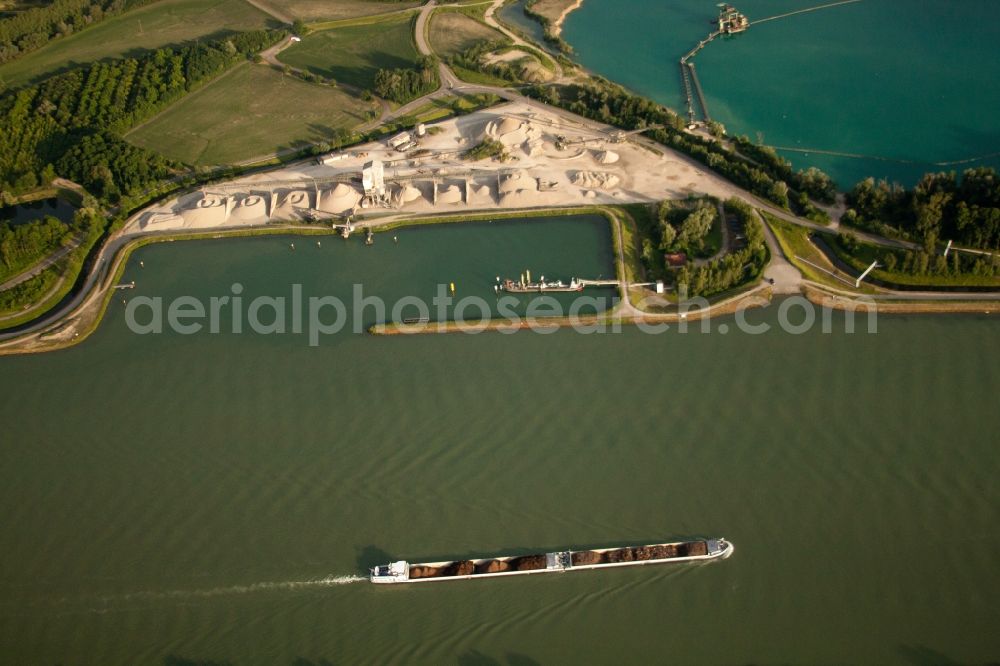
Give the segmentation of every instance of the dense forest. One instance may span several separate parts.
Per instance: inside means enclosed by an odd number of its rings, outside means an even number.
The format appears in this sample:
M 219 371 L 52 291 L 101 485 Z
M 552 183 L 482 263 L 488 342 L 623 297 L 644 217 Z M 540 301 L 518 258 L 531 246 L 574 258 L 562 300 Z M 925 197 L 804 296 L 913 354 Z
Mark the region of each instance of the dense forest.
M 769 258 L 761 225 L 749 204 L 737 199 L 730 199 L 726 204 L 726 209 L 738 215 L 745 230 L 746 246 L 734 252 L 726 254 L 718 259 L 699 266 L 686 265 L 677 271 L 676 282 L 680 293 L 686 284 L 688 295 L 705 297 L 732 289 L 751 281 L 757 280 L 765 268 Z
M 659 250 L 670 252 L 682 252 L 690 255 L 701 253 L 705 246 L 705 241 L 717 217 L 717 209 L 710 201 L 700 200 L 692 209 L 675 206 L 672 201 L 666 200 L 661 203 L 658 209 L 658 215 L 660 234 Z
M 59 247 L 70 235 L 70 227 L 56 218 L 48 216 L 40 220 L 21 224 L 7 223 L 0 225 L 0 276 L 6 276 L 26 267 Z
M 56 173 L 78 182 L 98 196 L 114 201 L 123 194 L 136 193 L 167 174 L 169 164 L 160 157 L 125 143 L 118 135 L 239 61 L 275 42 L 283 35 L 274 31 L 255 31 L 237 34 L 220 41 L 154 51 L 142 57 L 98 63 L 49 78 L 39 84 L 12 91 L 0 97 L 0 135 L 9 138 L 0 145 L 0 187 L 15 194 L 29 189 Z
M 0 22 L 0 64 L 10 61 L 39 48 L 55 38 L 69 35 L 103 19 L 147 3 L 154 0 L 56 0 L 45 6 L 35 7 L 19 13 Z
M 416 69 L 407 68 L 387 69 L 380 69 L 376 74 L 374 82 L 374 93 L 383 98 L 401 104 L 436 90 L 440 84 L 437 69 L 437 62 L 433 57 L 420 57 Z
M 1000 249 L 1000 180 L 994 168 L 976 168 L 967 170 L 959 177 L 954 173 L 926 174 L 912 190 L 870 178 L 858 183 L 848 195 L 847 203 L 850 207 L 843 217 L 843 222 L 882 234 L 903 236 L 923 243 L 926 251 L 932 253 L 937 243 L 951 240 L 961 245 L 983 249 Z

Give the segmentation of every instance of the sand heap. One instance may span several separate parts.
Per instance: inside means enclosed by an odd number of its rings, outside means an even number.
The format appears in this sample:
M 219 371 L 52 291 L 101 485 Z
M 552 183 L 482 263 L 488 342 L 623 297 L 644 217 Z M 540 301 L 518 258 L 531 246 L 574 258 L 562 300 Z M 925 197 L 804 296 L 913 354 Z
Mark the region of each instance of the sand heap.
M 354 210 L 361 198 L 360 192 L 351 185 L 344 183 L 338 183 L 336 186 L 329 190 L 322 192 L 319 199 L 318 209 L 324 212 L 334 214 L 343 214 Z
M 398 193 L 396 197 L 397 205 L 401 206 L 419 199 L 423 196 L 420 190 L 412 184 L 406 184 Z
M 180 211 L 180 216 L 184 219 L 184 227 L 210 227 L 224 224 L 228 217 L 227 198 L 208 194 L 202 194 L 202 198 L 193 205 Z
M 595 156 L 595 159 L 602 164 L 612 164 L 618 162 L 620 157 L 618 153 L 611 151 L 598 151 Z
M 231 217 L 235 220 L 246 223 L 262 222 L 267 220 L 267 203 L 263 197 L 256 195 L 247 195 L 231 210 Z
M 592 189 L 613 189 L 619 184 L 620 180 L 618 176 L 610 173 L 586 171 L 576 171 L 571 178 L 571 182 L 575 185 L 583 188 Z
M 491 120 L 486 126 L 486 134 L 492 138 L 501 138 L 506 135 L 516 131 L 522 127 L 522 123 L 516 119 L 511 117 L 502 117 L 504 118 Z
M 282 198 L 275 211 L 272 212 L 272 217 L 280 219 L 297 217 L 301 212 L 306 211 L 311 208 L 311 197 L 309 192 L 305 190 L 293 190 L 286 193 Z
M 457 185 L 451 185 L 446 188 L 439 191 L 437 199 L 438 203 L 451 204 L 461 203 L 463 198 L 462 189 Z
M 491 191 L 489 185 L 469 185 L 469 204 L 477 203 L 480 204 L 492 203 Z
M 552 199 L 553 193 L 543 193 L 538 190 L 538 180 L 524 171 L 519 171 L 509 175 L 501 181 L 499 188 L 501 206 L 513 208 L 519 208 L 542 205 Z
M 537 191 L 537 180 L 530 175 L 524 170 L 515 172 L 504 177 L 501 182 L 499 188 L 500 195 L 516 192 L 522 190 Z
M 504 118 L 492 120 L 486 124 L 485 131 L 485 137 L 497 140 L 509 147 L 514 146 L 523 142 L 527 139 L 527 133 L 524 124 L 512 117 L 502 117 Z
M 310 208 L 310 193 L 304 190 L 295 190 L 287 192 L 280 205 L 282 207 L 305 208 Z

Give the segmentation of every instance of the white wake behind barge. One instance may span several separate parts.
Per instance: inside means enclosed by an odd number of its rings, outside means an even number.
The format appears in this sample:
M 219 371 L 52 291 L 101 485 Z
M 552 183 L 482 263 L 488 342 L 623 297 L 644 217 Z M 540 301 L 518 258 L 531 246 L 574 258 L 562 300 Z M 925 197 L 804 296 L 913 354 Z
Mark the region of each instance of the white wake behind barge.
M 411 564 L 405 561 L 398 561 L 370 568 L 370 582 L 379 584 L 441 581 L 527 574 L 561 572 L 636 565 L 693 562 L 728 558 L 734 550 L 733 545 L 724 539 L 714 539 L 676 542 L 641 546 L 631 546 L 574 551 L 569 550 L 540 554 L 484 558 Z

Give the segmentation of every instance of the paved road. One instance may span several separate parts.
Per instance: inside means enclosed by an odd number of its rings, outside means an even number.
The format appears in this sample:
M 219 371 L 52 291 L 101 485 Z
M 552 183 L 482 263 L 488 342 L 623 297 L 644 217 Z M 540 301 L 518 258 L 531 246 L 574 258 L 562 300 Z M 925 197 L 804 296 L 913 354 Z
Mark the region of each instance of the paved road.
M 74 237 L 70 244 L 61 248 L 28 269 L 0 284 L 0 291 L 8 290 L 33 278 L 52 266 L 69 254 L 78 247 L 82 239 L 78 237 Z
M 51 311 L 34 322 L 23 330 L 16 332 L 0 333 L 0 341 L 6 340 L 42 330 L 74 312 L 79 305 L 100 294 L 95 288 L 98 281 L 104 278 L 108 267 L 108 261 L 129 238 L 121 236 L 113 237 L 99 250 L 92 268 L 82 286 L 69 301 L 59 308 Z
M 422 55 L 429 56 L 436 55 L 433 50 L 427 42 L 426 37 L 428 33 L 428 23 L 436 5 L 436 0 L 431 0 L 423 6 L 418 16 L 415 27 L 415 39 L 418 49 Z M 442 89 L 451 90 L 462 83 L 444 62 L 439 63 L 439 74 L 441 82 L 438 92 Z

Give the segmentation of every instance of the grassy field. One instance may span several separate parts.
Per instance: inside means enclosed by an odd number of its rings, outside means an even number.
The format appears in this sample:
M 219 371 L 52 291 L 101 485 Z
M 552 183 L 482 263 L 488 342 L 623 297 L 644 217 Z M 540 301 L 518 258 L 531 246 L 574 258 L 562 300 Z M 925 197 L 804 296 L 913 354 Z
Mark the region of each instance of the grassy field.
M 380 14 L 415 7 L 421 4 L 418 0 L 406 1 L 381 0 L 259 0 L 261 6 L 272 7 L 278 11 L 306 22 L 337 20 Z
M 268 66 L 245 64 L 179 101 L 157 117 L 127 135 L 128 141 L 185 163 L 202 165 L 234 163 L 283 149 L 330 138 L 334 128 L 350 128 L 362 122 L 368 104 L 338 89 L 314 85 L 283 74 Z
M 429 30 L 429 39 L 431 47 L 437 54 L 443 58 L 461 53 L 482 41 L 508 41 L 504 35 L 491 27 L 482 23 L 460 12 L 454 11 L 436 11 L 431 19 Z
M 294 67 L 364 89 L 371 89 L 376 72 L 382 68 L 401 68 L 414 66 L 418 56 L 413 37 L 413 15 L 403 15 L 364 25 L 355 25 L 312 33 L 299 42 L 278 55 L 280 61 Z
M 0 76 L 10 86 L 16 86 L 63 69 L 107 58 L 119 57 L 172 44 L 228 33 L 276 25 L 272 19 L 243 0 L 160 0 L 152 4 L 110 19 L 65 38 L 57 39 L 40 49 L 0 67 Z

